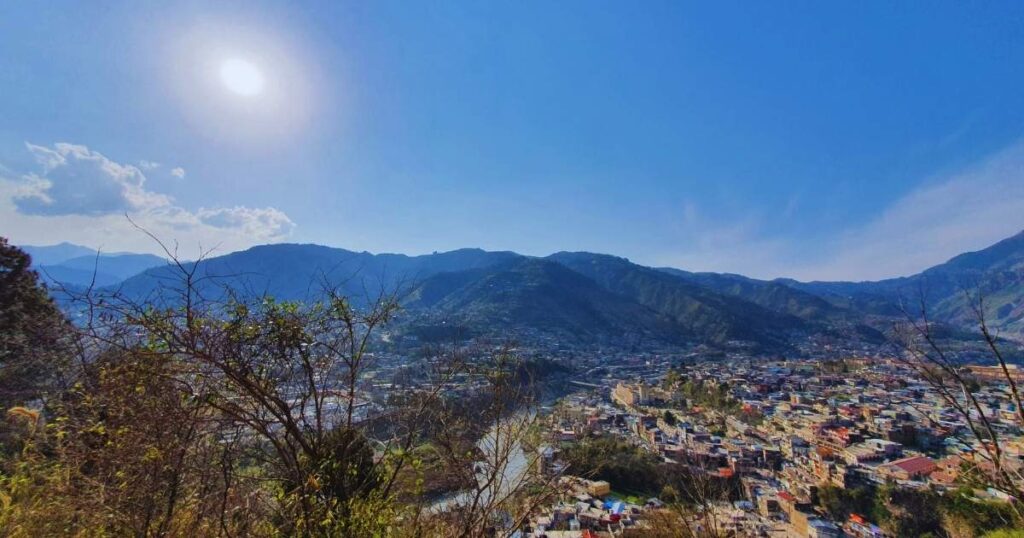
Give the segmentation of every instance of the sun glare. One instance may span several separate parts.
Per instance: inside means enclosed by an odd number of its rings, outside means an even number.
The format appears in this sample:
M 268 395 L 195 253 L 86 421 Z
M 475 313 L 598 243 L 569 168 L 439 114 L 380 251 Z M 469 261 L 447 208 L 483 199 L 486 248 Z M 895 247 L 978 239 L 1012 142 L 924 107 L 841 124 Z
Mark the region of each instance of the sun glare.
M 208 20 L 167 33 L 170 66 L 165 69 L 166 85 L 177 97 L 185 119 L 197 134 L 228 144 L 249 148 L 265 143 L 279 144 L 283 138 L 291 138 L 308 126 L 313 106 L 322 104 L 318 80 L 322 75 L 308 46 L 294 41 L 276 28 L 260 26 L 248 27 L 224 21 Z
M 262 92 L 264 85 L 264 77 L 258 67 L 252 63 L 238 58 L 232 58 L 224 61 L 220 67 L 220 76 L 222 82 L 229 91 L 244 96 L 255 96 Z

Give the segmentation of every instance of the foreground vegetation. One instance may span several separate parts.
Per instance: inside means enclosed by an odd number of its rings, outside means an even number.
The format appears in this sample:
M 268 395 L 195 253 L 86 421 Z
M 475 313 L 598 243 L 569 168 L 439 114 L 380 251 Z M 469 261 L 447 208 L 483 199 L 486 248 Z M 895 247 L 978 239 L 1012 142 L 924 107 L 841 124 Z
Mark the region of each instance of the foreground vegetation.
M 518 410 L 529 403 L 528 378 L 534 369 L 501 352 L 471 362 L 463 349 L 436 349 L 426 353 L 416 389 L 396 394 L 385 416 L 363 417 L 359 414 L 363 378 L 373 360 L 374 332 L 389 322 L 399 307 L 395 296 L 382 293 L 358 304 L 325 288 L 321 301 L 303 304 L 227 294 L 215 301 L 197 292 L 194 269 L 181 265 L 173 301 L 138 303 L 112 293 L 101 297 L 86 291 L 74 297 L 81 319 L 68 323 L 38 281 L 27 256 L 0 238 L 0 390 L 7 417 L 0 435 L 0 533 L 6 536 L 397 536 L 478 535 L 516 526 L 529 508 L 522 494 L 528 487 L 536 500 L 544 485 L 528 477 L 498 493 L 486 491 L 487 478 L 502 477 L 509 458 L 505 443 L 482 455 L 476 443 L 483 431 L 495 431 L 502 441 L 515 439 L 531 426 Z M 471 413 L 448 397 L 445 384 L 460 375 L 483 380 Z M 470 500 L 438 513 L 427 509 L 425 490 L 462 487 Z M 485 475 L 472 461 L 487 460 Z
M 844 521 L 852 514 L 858 514 L 878 523 L 883 529 L 895 536 L 986 536 L 1014 524 L 1015 512 L 1005 503 L 979 501 L 974 498 L 972 489 L 965 487 L 940 495 L 932 490 L 915 490 L 885 486 L 863 486 L 847 489 L 827 485 L 818 491 L 817 501 L 820 508 L 835 520 Z
M 502 536 L 522 527 L 530 513 L 556 496 L 555 478 L 507 472 L 521 446 L 537 448 L 543 441 L 532 405 L 541 395 L 533 380 L 563 370 L 546 360 L 521 361 L 503 350 L 482 353 L 455 347 L 425 347 L 415 372 L 390 394 L 385 412 L 367 416 L 360 411 L 377 334 L 400 310 L 396 295 L 383 293 L 356 301 L 326 287 L 315 302 L 279 302 L 262 295 L 245 296 L 199 284 L 194 265 L 177 265 L 177 278 L 161 296 L 139 301 L 120 295 L 69 291 L 76 322 L 70 323 L 41 284 L 26 255 L 0 238 L 0 400 L 6 418 L 0 426 L 0 535 L 11 536 Z M 655 496 L 669 504 L 660 528 L 678 530 L 677 536 L 718 536 L 715 505 L 742 498 L 739 478 L 684 463 L 673 464 L 616 437 L 590 437 L 563 448 L 570 473 L 607 481 L 637 502 Z M 887 487 L 820 490 L 816 500 L 820 511 L 841 522 L 854 513 L 865 515 L 895 536 L 1016 536 L 1012 531 L 998 531 L 1021 521 L 1016 505 L 983 503 L 972 498 L 970 487 L 944 494 Z M 756 424 L 762 417 L 747 414 L 725 384 L 696 383 L 670 371 L 666 385 L 697 406 Z M 1018 482 L 981 476 L 975 487 L 996 487 L 1012 493 Z M 950 369 L 948 375 L 970 396 L 971 388 Z M 670 424 L 680 418 L 667 411 L 663 419 Z M 467 378 L 477 390 L 462 391 Z

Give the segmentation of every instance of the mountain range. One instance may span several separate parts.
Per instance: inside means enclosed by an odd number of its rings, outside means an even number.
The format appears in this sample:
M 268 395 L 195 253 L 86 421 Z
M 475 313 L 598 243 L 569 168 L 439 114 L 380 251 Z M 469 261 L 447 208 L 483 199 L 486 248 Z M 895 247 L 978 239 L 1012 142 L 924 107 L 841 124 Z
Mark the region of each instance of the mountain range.
M 78 287 L 93 286 L 101 287 L 115 285 L 148 269 L 168 264 L 167 260 L 150 254 L 120 253 L 103 253 L 93 249 L 65 242 L 50 246 L 26 246 L 22 247 L 32 258 L 37 271 L 47 283 Z
M 310 244 L 270 244 L 207 259 L 193 267 L 206 297 L 226 292 L 273 296 L 283 300 L 314 300 L 326 285 L 350 297 L 371 297 L 382 290 L 397 291 L 403 299 L 405 327 L 417 331 L 455 326 L 470 334 L 509 330 L 528 331 L 588 342 L 627 342 L 699 343 L 713 345 L 749 345 L 763 349 L 785 349 L 800 339 L 815 336 L 874 344 L 884 341 L 886 328 L 894 321 L 925 305 L 931 318 L 959 329 L 976 329 L 977 320 L 970 296 L 980 293 L 989 323 L 1009 339 L 1024 340 L 1024 232 L 982 250 L 966 253 L 912 276 L 869 282 L 802 282 L 790 279 L 760 280 L 733 274 L 688 272 L 680 269 L 646 267 L 616 256 L 583 252 L 561 252 L 544 257 L 469 249 L 415 256 L 358 252 Z M 176 268 L 157 256 L 124 253 L 105 255 L 72 244 L 27 248 L 48 280 L 72 287 L 93 284 L 147 301 L 174 300 L 181 284 Z

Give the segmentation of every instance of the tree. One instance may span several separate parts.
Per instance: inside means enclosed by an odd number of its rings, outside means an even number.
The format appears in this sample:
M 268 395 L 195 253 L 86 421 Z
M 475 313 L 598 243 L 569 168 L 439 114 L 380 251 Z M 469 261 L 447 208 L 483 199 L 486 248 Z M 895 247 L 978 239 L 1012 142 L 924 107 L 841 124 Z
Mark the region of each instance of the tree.
M 1016 529 L 1000 529 L 1002 530 L 993 531 L 985 534 L 982 538 L 1024 538 L 1024 530 Z
M 11 410 L 12 438 L 1 440 L 11 457 L 0 460 L 0 534 L 7 536 L 98 534 L 149 536 L 211 535 L 226 536 L 380 536 L 477 535 L 518 530 L 538 503 L 547 500 L 557 477 L 534 474 L 539 453 L 522 450 L 536 422 L 533 377 L 550 368 L 541 363 L 524 363 L 508 352 L 484 353 L 455 349 L 424 353 L 413 371 L 414 385 L 391 392 L 387 407 L 366 411 L 372 388 L 367 379 L 383 340 L 376 335 L 399 312 L 398 292 L 383 292 L 354 300 L 325 285 L 310 302 L 280 302 L 262 294 L 243 294 L 228 288 L 218 295 L 197 269 L 203 261 L 183 263 L 166 250 L 178 272 L 160 300 L 114 292 L 64 290 L 81 319 L 71 330 L 77 354 L 67 384 L 46 384 L 40 391 L 52 401 L 47 425 L 37 411 L 19 408 Z M 454 481 L 471 501 L 439 515 L 417 499 L 422 489 L 422 454 L 431 453 L 434 474 L 461 477 Z M 451 388 L 457 375 L 485 382 L 469 394 Z M 18 310 L 41 297 L 22 294 L 11 299 Z M 26 257 L 14 266 L 27 267 Z
M 476 351 L 485 356 L 467 365 L 466 373 L 483 381 L 484 386 L 474 398 L 449 400 L 445 403 L 459 408 L 464 412 L 447 412 L 438 416 L 439 426 L 429 440 L 441 459 L 446 462 L 445 470 L 456 475 L 465 489 L 443 517 L 449 526 L 446 534 L 457 536 L 512 536 L 525 525 L 530 515 L 542 504 L 551 500 L 557 491 L 558 474 L 545 473 L 538 469 L 541 456 L 534 433 L 539 425 L 539 410 L 535 402 L 536 382 L 532 375 L 545 367 L 519 358 L 505 344 L 494 352 Z
M 717 476 L 714 469 L 702 464 L 686 465 L 669 465 L 660 470 L 659 474 L 667 484 L 662 488 L 662 499 L 666 504 L 664 508 L 653 513 L 648 518 L 654 526 L 645 535 L 660 537 L 685 538 L 714 538 L 731 535 L 727 527 L 726 515 L 729 501 L 739 499 L 741 487 L 737 477 L 725 478 Z
M 876 505 L 874 517 L 878 519 L 881 527 L 888 532 L 895 536 L 918 536 L 928 533 L 933 533 L 941 531 L 941 522 L 940 513 L 937 509 L 940 499 L 937 493 L 927 490 L 917 490 L 887 486 L 876 489 Z
M 370 360 L 368 349 L 374 331 L 389 321 L 398 307 L 395 295 L 382 293 L 360 308 L 331 289 L 324 290 L 322 300 L 306 304 L 279 302 L 268 296 L 249 298 L 230 293 L 224 302 L 207 300 L 196 284 L 196 266 L 181 265 L 180 301 L 162 309 L 119 294 L 101 298 L 105 312 L 88 324 L 89 337 L 117 349 L 145 346 L 157 361 L 175 362 L 183 369 L 174 375 L 181 380 L 204 380 L 191 388 L 208 413 L 216 416 L 222 428 L 248 440 L 243 450 L 280 489 L 275 515 L 283 532 L 315 535 L 343 533 L 352 502 L 373 493 L 389 498 L 394 480 L 385 467 L 394 464 L 400 468 L 405 461 L 375 460 L 362 431 L 354 428 L 362 378 Z M 239 469 L 231 469 L 231 474 L 245 474 Z
M 930 319 L 924 290 L 920 290 L 916 312 L 903 306 L 905 321 L 895 326 L 894 333 L 902 351 L 900 358 L 924 380 L 958 416 L 966 426 L 970 434 L 961 441 L 973 447 L 971 455 L 963 459 L 965 477 L 979 485 L 992 488 L 1016 499 L 1024 499 L 1024 470 L 1008 453 L 1008 436 L 1003 435 L 1000 425 L 985 410 L 990 402 L 985 402 L 979 385 L 965 368 L 961 360 L 943 344 L 941 327 Z M 981 291 L 973 292 L 965 290 L 964 297 L 974 314 L 981 340 L 993 361 L 998 367 L 1005 385 L 1001 406 L 1013 409 L 1017 424 L 1024 424 L 1024 408 L 1016 378 L 1011 371 L 997 334 L 988 326 L 984 295 Z M 1010 504 L 1017 525 L 1024 526 L 1024 509 L 1018 501 Z M 925 416 L 935 422 L 930 415 Z
M 675 389 L 676 385 L 680 383 L 683 379 L 679 372 L 674 368 L 670 368 L 666 374 L 662 384 L 663 388 L 667 390 L 671 390 Z
M 35 271 L 31 269 L 31 257 L 15 246 L 9 244 L 6 238 L 0 237 L 0 403 L 4 408 L 38 398 L 46 386 L 54 381 L 60 372 L 69 352 L 67 337 L 69 333 L 64 316 L 56 306 Z
M 829 484 L 818 488 L 818 503 L 834 521 L 845 521 L 853 513 L 871 517 L 875 498 L 875 489 L 871 487 L 860 487 L 845 489 Z

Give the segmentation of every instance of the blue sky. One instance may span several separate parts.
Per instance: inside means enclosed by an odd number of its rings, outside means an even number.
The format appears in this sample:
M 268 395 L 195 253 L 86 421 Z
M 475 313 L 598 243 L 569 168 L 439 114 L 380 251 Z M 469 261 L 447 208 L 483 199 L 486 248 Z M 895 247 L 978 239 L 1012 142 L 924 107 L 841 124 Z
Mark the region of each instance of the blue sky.
M 313 242 L 359 250 L 418 253 L 472 246 L 541 255 L 564 249 L 615 253 L 641 263 L 773 277 L 869 279 L 910 273 L 1024 230 L 1024 4 L 1017 2 L 727 3 L 486 2 L 160 3 L 24 3 L 4 6 L 0 31 L 0 232 L 25 245 L 68 240 L 109 250 L 153 250 L 152 241 L 131 228 L 124 215 L 191 254 L 200 244 L 223 252 L 272 241 Z M 239 96 L 225 88 L 215 69 L 227 58 L 240 58 L 257 67 L 266 84 L 259 96 Z

